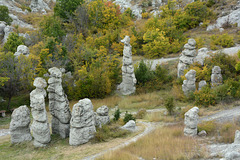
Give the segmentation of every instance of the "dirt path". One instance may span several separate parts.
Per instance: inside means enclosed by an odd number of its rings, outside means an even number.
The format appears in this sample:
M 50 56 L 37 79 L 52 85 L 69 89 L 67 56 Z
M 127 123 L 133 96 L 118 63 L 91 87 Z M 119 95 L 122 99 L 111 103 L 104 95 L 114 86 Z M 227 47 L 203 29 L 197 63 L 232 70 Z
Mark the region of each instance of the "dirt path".
M 236 106 L 238 107 L 235 107 L 231 109 L 221 111 L 216 113 L 212 115 L 207 116 L 200 118 L 200 122 L 204 121 L 208 121 L 215 120 L 215 121 L 223 123 L 224 122 L 228 122 L 228 121 L 232 122 L 238 118 L 240 117 L 240 106 Z
M 108 152 L 117 150 L 129 145 L 130 144 L 137 141 L 140 138 L 148 134 L 155 129 L 154 125 L 152 123 L 148 122 L 140 122 L 138 123 L 144 124 L 146 128 L 145 129 L 142 133 L 139 134 L 127 141 L 123 143 L 112 148 L 109 148 L 101 152 L 91 156 L 85 157 L 84 160 L 94 160 L 94 159 L 103 155 Z

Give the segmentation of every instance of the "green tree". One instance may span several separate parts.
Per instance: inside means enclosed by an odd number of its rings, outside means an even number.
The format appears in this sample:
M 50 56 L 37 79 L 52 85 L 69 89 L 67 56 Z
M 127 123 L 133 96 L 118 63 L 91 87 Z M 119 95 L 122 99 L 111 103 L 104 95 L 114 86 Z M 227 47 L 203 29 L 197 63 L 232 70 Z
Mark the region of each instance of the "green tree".
M 17 51 L 17 47 L 20 45 L 24 44 L 23 39 L 24 41 L 23 37 L 20 37 L 17 33 L 13 32 L 9 34 L 9 36 L 6 43 L 5 43 L 3 47 L 5 52 L 8 53 L 6 52 L 10 52 L 15 53 Z
M 0 6 L 0 21 L 5 21 L 9 26 L 13 20 L 12 19 L 9 15 L 9 12 L 8 7 L 1 5 Z
M 40 27 L 43 34 L 44 35 L 48 37 L 54 37 L 56 41 L 60 42 L 62 39 L 62 38 L 65 34 L 65 32 L 63 28 L 62 27 L 62 23 L 60 19 L 56 17 L 52 16 L 48 16 L 44 17 L 44 20 L 40 23 Z
M 237 71 L 240 71 L 240 62 L 238 62 L 235 67 Z M 238 52 L 238 56 L 240 59 L 240 49 Z
M 74 13 L 78 6 L 82 4 L 83 2 L 83 0 L 57 0 L 57 2 L 54 8 L 54 13 L 55 15 L 60 17 L 64 19 L 64 20 L 68 20 L 68 19 L 73 17 Z

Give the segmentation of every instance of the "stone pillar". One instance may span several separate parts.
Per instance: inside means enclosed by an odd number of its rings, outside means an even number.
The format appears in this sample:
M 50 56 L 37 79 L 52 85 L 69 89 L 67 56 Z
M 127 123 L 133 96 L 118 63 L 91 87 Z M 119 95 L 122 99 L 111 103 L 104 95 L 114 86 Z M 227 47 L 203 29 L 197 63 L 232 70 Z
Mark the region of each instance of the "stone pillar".
M 30 104 L 33 120 L 33 122 L 31 126 L 32 134 L 34 138 L 34 146 L 37 147 L 43 147 L 47 145 L 50 141 L 51 140 L 50 135 L 50 131 L 48 122 L 47 113 L 45 107 L 45 102 L 46 92 L 44 88 L 48 85 L 47 84 L 45 80 L 42 78 L 38 77 L 34 80 L 34 84 L 33 85 L 37 88 L 31 92 L 30 95 Z
M 95 123 L 96 127 L 101 127 L 101 125 L 108 124 L 110 121 L 109 115 L 108 114 L 109 110 L 107 106 L 104 105 L 104 106 L 99 107 L 96 111 L 95 119 Z
M 132 46 L 130 44 L 130 38 L 129 36 L 125 36 L 125 38 L 120 42 L 124 43 L 123 58 L 122 75 L 122 83 L 118 86 L 118 90 L 120 90 L 121 94 L 125 95 L 129 95 L 135 93 L 136 88 L 135 85 L 137 81 L 135 77 L 134 70 L 132 63 L 132 50 L 131 52 Z
M 72 117 L 70 123 L 71 127 L 70 131 L 69 142 L 70 145 L 78 145 L 86 143 L 92 138 L 94 137 L 94 133 L 96 132 L 95 124 L 93 107 L 92 103 L 90 99 L 89 99 L 86 98 L 81 100 L 73 106 L 72 113 Z
M 183 82 L 182 89 L 185 95 L 187 96 L 190 92 L 194 92 L 196 89 L 196 84 L 195 86 L 196 77 L 195 79 L 196 73 L 196 71 L 194 70 L 189 70 L 191 71 L 187 72 L 185 76 L 187 80 L 184 80 Z
M 207 82 L 204 80 L 203 80 L 199 82 L 199 85 L 198 90 L 200 91 L 203 87 L 207 85 Z
M 32 140 L 32 136 L 31 135 L 29 126 L 30 122 L 30 111 L 26 105 L 22 106 L 20 106 L 20 107 L 14 110 L 11 116 L 10 129 L 11 139 L 11 143 L 18 143 L 26 141 L 30 141 Z
M 184 49 L 181 54 L 179 59 L 177 76 L 180 77 L 184 75 L 184 70 L 189 68 L 189 65 L 194 63 L 194 60 L 197 55 L 196 46 L 195 48 L 196 44 L 196 41 L 193 39 L 189 39 L 187 44 L 184 45 Z
M 218 66 L 214 66 L 212 70 L 211 81 L 211 87 L 213 88 L 222 84 L 222 79 L 221 68 Z
M 49 109 L 52 116 L 52 132 L 53 134 L 57 134 L 61 136 L 61 138 L 65 138 L 69 136 L 70 123 L 71 115 L 69 106 L 69 102 L 67 98 L 67 96 L 64 92 L 63 88 L 62 87 L 62 73 L 58 68 L 54 67 L 48 70 L 51 78 L 49 78 L 48 83 L 49 85 L 47 89 L 48 93 L 49 101 Z
M 184 114 L 185 117 L 184 122 L 185 126 L 184 131 L 184 135 L 189 136 L 196 136 L 197 134 L 197 129 L 198 121 L 199 115 L 198 117 L 199 108 L 197 107 L 193 107 L 193 108 L 189 110 L 189 111 Z

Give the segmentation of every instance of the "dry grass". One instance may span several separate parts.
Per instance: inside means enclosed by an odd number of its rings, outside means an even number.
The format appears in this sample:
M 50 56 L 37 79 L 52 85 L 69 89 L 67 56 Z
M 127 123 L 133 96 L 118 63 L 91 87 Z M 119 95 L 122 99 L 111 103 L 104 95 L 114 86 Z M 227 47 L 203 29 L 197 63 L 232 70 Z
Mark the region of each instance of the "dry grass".
M 151 122 L 175 122 L 176 120 L 177 119 L 173 116 L 164 115 L 163 112 L 154 112 L 152 113 L 148 113 L 145 117 L 144 119 Z
M 154 159 L 152 158 L 168 160 L 186 159 L 190 159 L 194 157 L 195 157 L 196 159 L 197 155 L 201 155 L 203 154 L 199 151 L 199 147 L 195 139 L 183 136 L 183 127 L 177 126 L 172 126 L 170 127 L 166 127 L 157 129 L 153 132 L 139 140 L 135 143 L 128 146 L 118 151 L 106 154 L 102 157 L 99 159 L 123 159 L 126 157 L 129 159 L 136 159 L 137 157 L 141 157 L 145 159 Z M 123 157 L 120 156 L 123 155 Z

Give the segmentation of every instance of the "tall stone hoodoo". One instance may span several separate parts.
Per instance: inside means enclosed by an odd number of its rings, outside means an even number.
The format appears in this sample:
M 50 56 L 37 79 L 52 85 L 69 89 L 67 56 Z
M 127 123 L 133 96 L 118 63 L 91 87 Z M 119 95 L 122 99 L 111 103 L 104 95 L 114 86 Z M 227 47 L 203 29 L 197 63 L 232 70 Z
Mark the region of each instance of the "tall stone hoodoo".
M 123 58 L 122 75 L 122 83 L 118 86 L 118 90 L 124 95 L 129 95 L 135 93 L 136 88 L 135 85 L 137 81 L 135 77 L 134 70 L 132 63 L 132 46 L 130 44 L 130 38 L 129 36 L 125 36 L 125 38 L 120 42 L 124 43 Z
M 212 88 L 218 86 L 222 84 L 222 79 L 221 68 L 218 66 L 214 66 L 212 70 L 211 80 L 211 84 Z
M 30 104 L 33 120 L 33 122 L 31 126 L 32 134 L 34 138 L 34 146 L 37 147 L 43 147 L 47 145 L 50 141 L 50 131 L 48 122 L 47 113 L 45 107 L 45 102 L 46 92 L 44 88 L 48 85 L 47 84 L 45 80 L 42 78 L 38 77 L 34 80 L 34 84 L 33 85 L 37 88 L 31 92 L 30 95 Z
M 11 143 L 18 143 L 26 141 L 30 141 L 32 140 L 32 136 L 31 135 L 29 126 L 30 122 L 30 112 L 27 106 L 25 104 L 24 106 L 20 106 L 20 107 L 14 110 L 11 116 L 10 129 L 11 139 Z
M 193 107 L 193 108 L 189 110 L 189 111 L 184 114 L 185 117 L 184 122 L 185 126 L 184 131 L 184 135 L 189 136 L 196 136 L 197 134 L 197 129 L 198 121 L 199 115 L 198 117 L 199 108 L 197 107 Z
M 58 68 L 54 67 L 48 70 L 51 78 L 49 78 L 48 83 L 49 85 L 47 89 L 48 93 L 49 101 L 49 109 L 52 116 L 52 133 L 54 134 L 58 134 L 63 138 L 65 138 L 69 136 L 70 123 L 71 115 L 69 106 L 69 102 L 67 98 L 67 96 L 64 92 L 63 88 L 62 87 L 62 73 Z
M 194 60 L 197 55 L 196 46 L 195 48 L 196 44 L 196 41 L 193 39 L 189 39 L 187 44 L 184 45 L 184 49 L 181 54 L 179 60 L 178 67 L 178 71 L 177 76 L 180 77 L 184 75 L 184 70 L 188 68 L 189 65 L 194 63 Z
M 196 77 L 196 72 L 195 70 L 191 70 L 185 74 L 185 76 L 187 80 L 184 80 L 183 82 L 182 89 L 185 95 L 187 96 L 190 92 L 194 92 L 196 88 L 196 85 L 195 84 L 196 80 L 195 75 Z
M 86 98 L 81 100 L 73 106 L 72 113 L 72 117 L 70 123 L 71 127 L 70 131 L 69 142 L 70 145 L 78 145 L 86 143 L 92 138 L 94 137 L 94 133 L 96 132 L 95 124 L 93 107 L 92 103 L 90 99 L 89 99 Z

